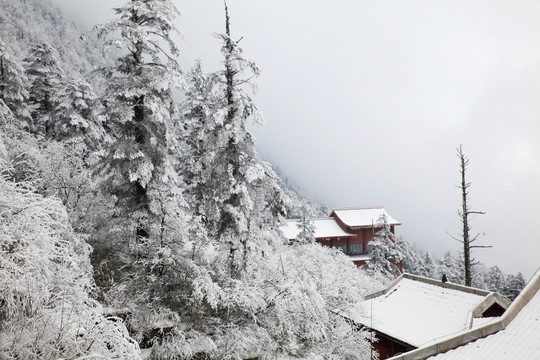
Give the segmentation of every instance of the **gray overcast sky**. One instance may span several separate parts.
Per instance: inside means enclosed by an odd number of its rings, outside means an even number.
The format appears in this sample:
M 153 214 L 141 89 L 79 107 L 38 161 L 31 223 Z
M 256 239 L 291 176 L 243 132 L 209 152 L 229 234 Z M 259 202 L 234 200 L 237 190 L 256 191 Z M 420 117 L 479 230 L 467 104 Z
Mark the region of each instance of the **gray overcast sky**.
M 333 207 L 375 205 L 384 205 L 393 217 L 403 222 L 397 233 L 439 256 L 460 246 L 445 233 L 459 233 L 458 209 L 460 205 L 458 161 L 454 150 L 462 143 L 471 163 L 467 174 L 471 183 L 470 202 L 473 208 L 488 213 L 473 219 L 472 232 L 486 232 L 483 243 L 494 245 L 493 249 L 475 251 L 473 255 L 488 265 L 498 265 L 506 272 L 522 271 L 527 278 L 540 266 L 540 209 L 540 2 L 520 0 L 407 0 L 349 1 L 341 0 L 228 0 L 233 34 L 240 39 L 245 53 L 257 61 L 263 72 L 257 83 L 260 89 L 254 98 L 266 114 L 266 126 L 252 128 L 263 157 L 278 167 L 309 194 Z M 177 23 L 185 38 L 180 43 L 182 63 L 187 70 L 199 57 L 209 72 L 220 65 L 219 43 L 211 34 L 223 31 L 223 0 L 175 1 L 182 14 Z M 87 28 L 112 17 L 111 7 L 124 2 L 116 0 L 53 0 L 72 18 Z

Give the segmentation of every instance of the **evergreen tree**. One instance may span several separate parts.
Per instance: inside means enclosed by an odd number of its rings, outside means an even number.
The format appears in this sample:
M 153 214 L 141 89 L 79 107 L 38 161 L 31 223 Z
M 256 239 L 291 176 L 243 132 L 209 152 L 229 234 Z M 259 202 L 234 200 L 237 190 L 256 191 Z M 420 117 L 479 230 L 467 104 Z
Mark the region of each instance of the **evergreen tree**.
M 222 51 L 225 69 L 218 74 L 217 91 L 219 103 L 212 105 L 212 116 L 208 119 L 214 123 L 203 126 L 208 132 L 201 135 L 205 137 L 202 162 L 204 166 L 195 191 L 203 196 L 200 212 L 206 222 L 210 236 L 215 237 L 229 252 L 229 270 L 236 278 L 248 266 L 250 254 L 260 254 L 267 241 L 260 237 L 261 230 L 270 229 L 277 231 L 280 217 L 284 214 L 282 193 L 277 183 L 277 176 L 269 166 L 261 161 L 256 152 L 253 137 L 246 129 L 246 122 L 251 117 L 257 122 L 262 122 L 262 116 L 250 97 L 244 90 L 244 86 L 250 83 L 250 79 L 261 72 L 255 63 L 244 56 L 238 42 L 231 38 L 229 17 L 226 7 L 226 32 L 217 36 L 223 41 Z
M 169 130 L 173 109 L 172 88 L 179 83 L 180 68 L 173 57 L 179 53 L 170 35 L 177 30 L 172 22 L 179 13 L 170 0 L 130 0 L 121 7 L 115 9 L 117 19 L 103 25 L 96 26 L 95 30 L 100 38 L 105 38 L 105 53 L 114 48 L 122 52 L 114 66 L 99 69 L 107 81 L 107 87 L 104 101 L 107 114 L 106 126 L 116 140 L 108 147 L 100 167 L 101 173 L 107 177 L 104 183 L 105 190 L 116 197 L 117 218 L 125 220 L 123 228 L 133 234 L 126 237 L 132 240 L 149 238 L 152 231 L 160 232 L 159 227 L 152 227 L 164 213 L 159 191 L 165 190 L 172 196 L 181 197 L 177 192 L 179 185 L 168 154 L 170 143 Z M 168 46 L 169 52 L 164 50 L 164 44 Z
M 463 275 L 463 267 L 460 258 L 454 256 L 448 251 L 443 257 L 440 262 L 439 266 L 437 268 L 437 278 L 441 278 L 444 273 L 449 281 L 450 282 L 457 284 L 463 283 L 464 276 Z
M 490 267 L 488 271 L 488 278 L 487 285 L 489 290 L 494 291 L 500 291 L 504 286 L 506 281 L 505 276 L 502 272 L 499 267 L 495 265 L 495 266 Z
M 505 286 L 502 289 L 501 293 L 505 296 L 512 300 L 516 298 L 527 283 L 521 273 L 514 275 L 508 275 Z
M 424 251 L 421 264 L 422 264 L 422 276 L 424 276 L 430 278 L 434 277 L 435 267 L 435 262 L 432 256 L 429 252 L 425 251 Z
M 222 113 L 220 113 L 220 93 L 218 88 L 219 74 L 215 73 L 205 74 L 199 60 L 196 64 L 186 75 L 186 85 L 185 101 L 182 105 L 182 124 L 176 127 L 179 144 L 183 145 L 178 150 L 178 155 L 182 160 L 179 164 L 178 172 L 182 174 L 186 183 L 186 190 L 185 195 L 194 213 L 198 216 L 204 216 L 204 208 L 210 196 L 211 190 L 206 187 L 208 181 L 205 177 L 208 173 L 216 150 L 211 142 L 214 134 L 222 120 Z
M 173 122 L 174 110 L 172 91 L 181 81 L 180 67 L 174 58 L 179 52 L 171 38 L 176 29 L 173 22 L 178 12 L 170 0 L 131 0 L 115 10 L 117 18 L 106 24 L 94 27 L 98 36 L 105 39 L 105 53 L 113 47 L 120 53 L 113 66 L 101 68 L 100 72 L 105 78 L 107 84 L 103 101 L 107 117 L 104 124 L 113 139 L 104 150 L 96 171 L 102 177 L 101 188 L 104 194 L 112 196 L 114 203 L 106 217 L 97 219 L 93 242 L 96 249 L 95 264 L 100 265 L 106 264 L 110 267 L 98 267 L 105 270 L 98 274 L 105 293 L 104 298 L 119 308 L 131 303 L 139 306 L 131 316 L 130 328 L 137 340 L 146 347 L 152 347 L 148 333 L 153 334 L 155 322 L 140 323 L 151 311 L 175 318 L 180 307 L 184 305 L 190 279 L 183 264 L 189 227 L 182 191 L 182 184 L 175 170 L 171 155 L 171 127 Z M 193 264 L 185 264 L 188 269 Z M 112 275 L 115 281 L 109 281 Z
M 421 253 L 417 248 L 416 244 L 411 244 L 405 241 L 401 236 L 396 239 L 397 244 L 401 251 L 403 257 L 402 262 L 403 271 L 407 273 L 420 275 L 423 276 L 421 268 L 421 264 L 422 260 Z
M 395 235 L 391 232 L 391 228 L 389 224 L 386 215 L 383 214 L 378 220 L 375 227 L 379 229 L 370 243 L 371 247 L 370 253 L 371 259 L 366 265 L 366 270 L 370 273 L 381 273 L 391 277 L 401 273 L 397 265 L 403 256 L 396 247 Z
M 41 43 L 31 48 L 28 55 L 24 60 L 26 73 L 30 82 L 29 97 L 30 110 L 32 120 L 28 130 L 32 133 L 44 135 L 47 139 L 51 134 L 51 128 L 50 117 L 46 117 L 54 108 L 54 95 L 60 88 L 64 80 L 64 73 L 60 65 L 59 57 L 56 50 L 46 43 Z
M 95 150 L 99 148 L 106 138 L 105 132 L 102 126 L 101 116 L 99 114 L 100 108 L 100 104 L 89 83 L 81 79 L 72 78 L 65 81 L 52 96 L 53 107 L 51 111 L 43 117 L 48 125 L 48 133 L 49 137 L 59 140 L 67 139 L 77 137 L 84 141 L 88 148 Z
M 311 221 L 304 216 L 303 218 L 298 221 L 297 225 L 300 231 L 294 241 L 299 244 L 306 244 L 315 242 L 315 236 L 314 238 L 315 231 L 315 227 L 312 221 Z
M 24 71 L 17 61 L 13 59 L 11 50 L 0 40 L 0 99 L 4 102 L 14 115 L 18 117 L 20 121 L 27 123 L 30 121 L 30 114 L 26 102 L 28 98 L 28 93 L 27 89 L 29 85 L 28 80 Z

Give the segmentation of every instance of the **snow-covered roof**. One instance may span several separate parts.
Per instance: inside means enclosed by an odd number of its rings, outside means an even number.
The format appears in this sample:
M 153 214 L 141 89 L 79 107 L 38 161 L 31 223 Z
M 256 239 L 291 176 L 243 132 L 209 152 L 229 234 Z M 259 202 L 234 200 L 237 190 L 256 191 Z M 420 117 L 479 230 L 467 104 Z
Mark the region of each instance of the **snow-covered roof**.
M 435 339 L 468 329 L 468 325 L 472 322 L 471 313 L 491 294 L 486 291 L 438 281 L 408 274 L 403 274 L 386 289 L 366 297 L 366 301 L 355 306 L 345 315 L 355 322 L 385 334 L 391 337 L 414 347 L 418 347 Z M 507 304 L 499 304 L 505 308 Z
M 446 339 L 395 357 L 395 359 L 406 360 L 420 359 L 439 360 L 492 360 L 515 359 L 540 359 L 540 269 L 538 269 L 528 284 L 501 317 L 495 322 L 491 321 L 484 325 L 454 337 L 450 337 Z
M 333 238 L 352 237 L 356 235 L 347 232 L 343 230 L 334 218 L 329 217 L 327 218 L 309 218 L 308 220 L 314 224 L 315 230 L 314 234 L 315 238 Z M 301 230 L 298 226 L 299 222 L 303 219 L 288 219 L 281 229 L 287 239 L 295 239 Z
M 372 259 L 372 256 L 369 254 L 356 254 L 352 255 L 348 255 L 349 259 L 352 261 L 368 261 Z
M 381 206 L 377 207 L 366 207 L 344 208 L 339 208 L 333 209 L 333 213 L 346 225 L 350 227 L 370 227 L 377 223 L 381 215 L 386 215 L 388 224 L 393 225 L 400 225 L 401 223 L 391 217 L 385 209 Z

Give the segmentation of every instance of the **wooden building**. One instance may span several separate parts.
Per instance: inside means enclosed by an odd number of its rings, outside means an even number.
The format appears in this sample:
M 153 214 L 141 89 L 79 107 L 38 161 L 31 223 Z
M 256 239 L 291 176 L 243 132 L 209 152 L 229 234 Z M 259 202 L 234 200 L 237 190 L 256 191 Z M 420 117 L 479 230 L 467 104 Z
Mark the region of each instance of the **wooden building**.
M 376 207 L 365 207 L 343 208 L 333 209 L 329 217 L 307 219 L 315 226 L 315 240 L 322 245 L 337 248 L 347 254 L 357 266 L 363 266 L 370 258 L 369 254 L 370 246 L 370 242 L 379 230 L 377 224 L 381 215 L 385 215 L 391 228 L 391 232 L 395 235 L 395 226 L 402 224 L 392 218 L 382 206 Z M 299 224 L 303 219 L 289 219 L 282 230 L 285 235 L 290 241 L 294 241 L 300 231 Z M 398 265 L 401 271 L 401 264 Z

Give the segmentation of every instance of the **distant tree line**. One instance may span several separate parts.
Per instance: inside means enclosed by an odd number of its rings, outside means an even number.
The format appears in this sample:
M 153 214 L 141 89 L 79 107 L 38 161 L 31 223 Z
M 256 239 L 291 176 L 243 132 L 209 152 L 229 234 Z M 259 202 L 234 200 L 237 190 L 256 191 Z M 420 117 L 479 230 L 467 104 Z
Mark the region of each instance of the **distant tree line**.
M 448 281 L 457 284 L 464 284 L 465 280 L 465 275 L 462 254 L 458 253 L 453 254 L 449 252 L 444 255 L 441 259 L 435 259 L 429 252 L 421 250 L 402 239 L 398 239 L 398 244 L 403 256 L 403 271 L 409 273 L 436 279 L 442 279 L 444 275 Z M 498 266 L 488 267 L 481 263 L 476 263 L 472 268 L 472 281 L 471 286 L 482 289 L 497 292 L 512 300 L 519 294 L 526 284 L 526 281 L 521 273 L 515 274 L 507 274 L 501 271 Z

